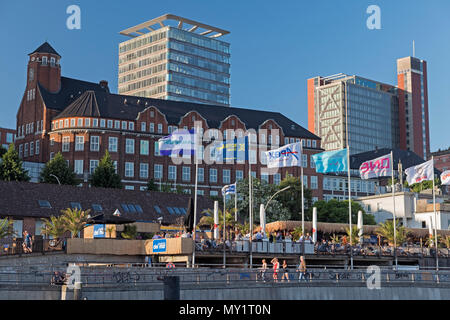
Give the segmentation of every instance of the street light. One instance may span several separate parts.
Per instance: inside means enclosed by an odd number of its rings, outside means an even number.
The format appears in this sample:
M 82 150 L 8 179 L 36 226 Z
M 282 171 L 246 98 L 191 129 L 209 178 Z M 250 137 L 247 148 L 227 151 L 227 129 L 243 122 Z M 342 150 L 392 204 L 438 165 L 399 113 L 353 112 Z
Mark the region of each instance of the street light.
M 54 177 L 55 177 L 59 185 L 61 185 L 59 178 L 55 175 L 53 174 L 48 175 Z
M 288 186 L 278 191 L 269 199 L 264 208 L 264 210 L 266 210 L 271 200 L 278 194 L 284 191 L 289 189 L 290 188 L 292 187 L 290 186 Z

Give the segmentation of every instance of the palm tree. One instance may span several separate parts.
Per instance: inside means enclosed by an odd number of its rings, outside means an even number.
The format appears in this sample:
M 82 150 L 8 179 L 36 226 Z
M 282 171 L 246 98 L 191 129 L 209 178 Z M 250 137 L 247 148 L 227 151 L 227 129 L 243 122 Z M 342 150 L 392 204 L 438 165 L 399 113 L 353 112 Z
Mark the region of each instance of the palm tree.
M 393 245 L 394 241 L 394 230 L 393 221 L 387 220 L 387 221 L 383 223 L 379 223 L 379 228 L 375 229 L 376 234 L 383 237 L 387 240 L 390 245 Z M 400 226 L 397 222 L 396 231 L 396 243 L 397 245 L 401 245 L 406 239 L 406 230 L 404 226 Z
M 336 244 L 340 243 L 340 239 L 338 235 L 334 234 L 333 233 L 333 237 L 332 235 L 331 238 L 332 244 Z
M 64 222 L 61 215 L 58 217 L 52 216 L 48 219 L 43 218 L 42 220 L 44 224 L 42 229 L 42 233 L 47 236 L 51 236 L 56 239 L 60 239 L 67 230 Z
M 5 237 L 15 236 L 15 233 L 12 227 L 13 223 L 13 221 L 6 218 L 4 219 L 0 219 L 0 239 L 7 238 Z
M 302 234 L 302 227 L 300 226 L 296 227 L 295 227 L 291 233 L 293 238 L 291 239 L 294 241 L 295 241 L 299 240 Z
M 78 233 L 82 231 L 86 225 L 89 218 L 90 209 L 84 211 L 80 209 L 76 208 L 75 209 L 67 208 L 67 209 L 60 211 L 64 214 L 61 217 L 67 230 L 71 232 L 72 238 L 78 237 Z
M 213 230 L 214 224 L 214 212 L 210 209 L 209 209 L 204 212 L 208 215 L 204 215 L 201 219 L 200 218 L 199 225 L 209 225 Z M 234 220 L 234 208 L 228 211 L 225 211 L 225 220 L 227 231 L 230 232 L 231 228 L 235 226 L 237 224 Z M 220 234 L 223 234 L 223 217 L 222 210 L 219 209 L 219 229 L 221 230 Z
M 357 226 L 355 225 L 353 225 L 352 228 L 351 237 L 350 236 L 350 231 L 349 227 L 346 227 L 345 230 L 347 235 L 349 239 L 351 238 L 351 241 L 350 245 L 353 245 L 353 243 L 358 243 L 360 240 L 359 234 L 359 230 Z
M 441 239 L 441 243 L 447 248 L 450 249 L 450 236 L 447 235 L 446 237 Z

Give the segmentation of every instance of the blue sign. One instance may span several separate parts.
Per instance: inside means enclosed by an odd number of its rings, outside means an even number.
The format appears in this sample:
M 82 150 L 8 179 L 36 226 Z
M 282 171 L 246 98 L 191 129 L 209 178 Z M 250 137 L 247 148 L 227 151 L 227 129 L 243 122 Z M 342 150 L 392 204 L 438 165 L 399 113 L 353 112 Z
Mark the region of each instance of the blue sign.
M 155 253 L 162 252 L 166 252 L 166 239 L 156 239 L 154 240 L 153 241 L 153 252 Z
M 95 224 L 94 226 L 94 230 L 93 237 L 96 238 L 105 238 L 105 225 L 103 224 Z

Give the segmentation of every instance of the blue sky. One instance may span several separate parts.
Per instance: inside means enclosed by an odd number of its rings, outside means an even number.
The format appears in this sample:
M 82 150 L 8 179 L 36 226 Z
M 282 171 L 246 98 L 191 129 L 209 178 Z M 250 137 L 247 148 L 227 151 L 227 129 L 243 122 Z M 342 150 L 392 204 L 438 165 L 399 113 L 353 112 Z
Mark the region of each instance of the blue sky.
M 117 92 L 118 44 L 127 39 L 118 32 L 167 12 L 193 19 L 231 31 L 224 39 L 231 43 L 231 101 L 233 106 L 279 111 L 307 128 L 307 110 L 306 79 L 318 75 L 324 76 L 339 73 L 355 74 L 390 84 L 396 84 L 396 58 L 412 55 L 412 39 L 416 44 L 416 56 L 428 61 L 428 87 L 430 118 L 431 151 L 450 146 L 448 123 L 450 112 L 450 61 L 448 54 L 450 50 L 450 0 L 421 1 L 415 0 L 378 1 L 351 0 L 341 1 L 328 0 L 314 1 L 293 0 L 267 1 L 168 0 L 164 1 L 108 1 L 104 0 L 88 1 L 64 0 L 42 1 L 2 1 L 0 3 L 0 36 L 2 43 L 0 50 L 0 127 L 15 127 L 16 112 L 25 89 L 27 55 L 47 40 L 61 55 L 62 75 L 94 82 L 104 79 L 108 80 L 111 91 Z M 66 29 L 66 8 L 73 3 L 81 7 L 81 30 Z M 368 30 L 366 8 L 373 4 L 381 7 L 381 30 Z

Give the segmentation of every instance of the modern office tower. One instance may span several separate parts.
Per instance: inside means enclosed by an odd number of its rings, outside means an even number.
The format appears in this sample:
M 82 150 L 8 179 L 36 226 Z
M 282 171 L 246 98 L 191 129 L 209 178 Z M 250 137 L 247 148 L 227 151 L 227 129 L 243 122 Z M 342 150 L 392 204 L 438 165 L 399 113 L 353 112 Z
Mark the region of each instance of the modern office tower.
M 230 106 L 230 44 L 217 39 L 229 33 L 228 31 L 170 14 L 167 14 L 119 32 L 120 34 L 133 38 L 119 44 L 119 63 L 118 90 L 119 94 L 217 105 Z
M 414 57 L 406 57 L 397 60 L 398 87 L 399 89 L 399 116 L 400 138 L 400 148 L 413 151 L 426 160 L 430 152 L 429 122 L 428 105 L 427 80 L 427 62 Z
M 341 73 L 336 75 L 312 78 L 307 80 L 308 92 L 308 130 L 323 138 L 321 147 L 326 150 L 338 150 L 346 147 L 346 124 L 348 120 L 350 153 L 355 154 L 381 148 L 396 148 L 398 144 L 398 103 L 396 87 L 357 76 L 350 76 Z

